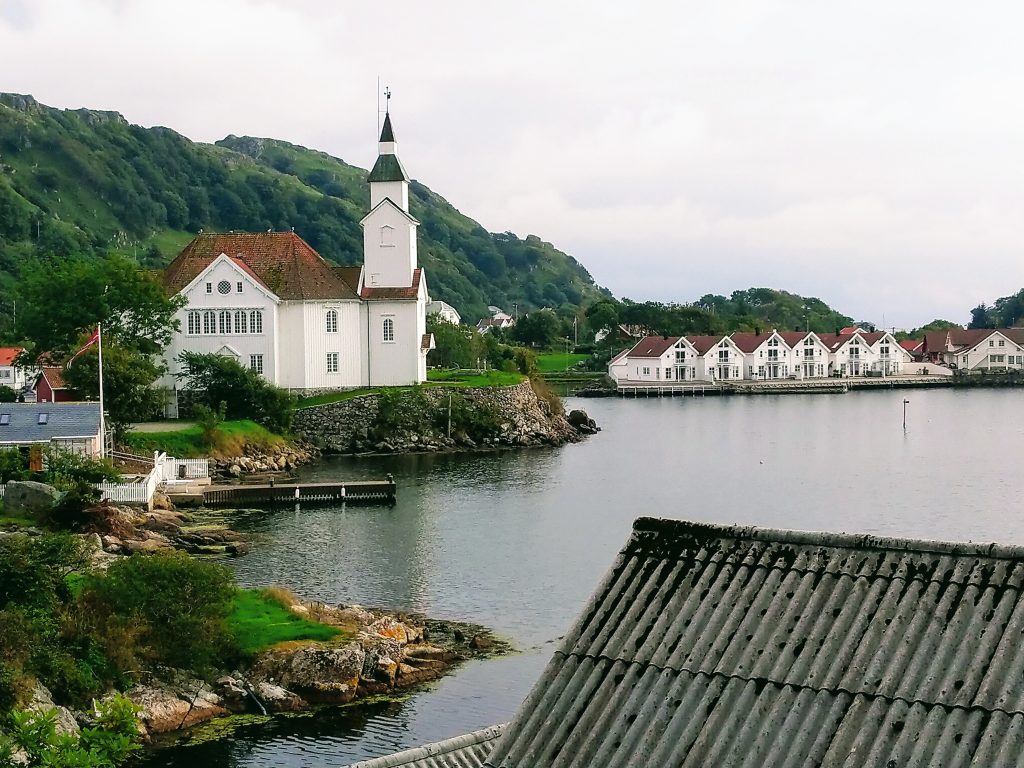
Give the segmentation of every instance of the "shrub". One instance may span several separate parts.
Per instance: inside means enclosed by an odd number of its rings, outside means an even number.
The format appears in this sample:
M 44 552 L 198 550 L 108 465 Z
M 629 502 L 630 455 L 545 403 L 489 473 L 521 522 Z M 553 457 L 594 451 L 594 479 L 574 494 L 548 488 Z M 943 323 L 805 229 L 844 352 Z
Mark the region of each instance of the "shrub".
M 140 749 L 140 736 L 136 724 L 138 709 L 127 697 L 118 695 L 95 704 L 98 714 L 96 726 L 83 728 L 78 737 L 58 734 L 56 730 L 57 714 L 55 710 L 44 712 L 27 711 L 12 713 L 10 720 L 10 734 L 5 743 L 0 743 L 0 759 L 6 764 L 14 764 L 12 758 L 14 749 L 23 750 L 27 756 L 27 766 L 51 766 L 55 768 L 108 768 L 122 764 L 134 753 Z
M 127 656 L 127 649 L 120 644 L 133 641 L 135 656 L 150 662 L 201 670 L 232 654 L 234 646 L 227 623 L 236 589 L 229 571 L 220 564 L 196 560 L 183 553 L 173 552 L 126 558 L 112 564 L 104 577 L 93 577 L 85 587 L 79 602 L 83 628 L 100 643 L 108 657 Z
M 547 403 L 553 415 L 565 415 L 564 405 L 561 399 L 544 380 L 537 377 L 530 378 L 531 387 L 538 398 L 539 398 Z
M 0 483 L 6 483 L 12 480 L 22 480 L 27 478 L 29 474 L 28 469 L 28 463 L 26 458 L 18 449 L 8 449 L 4 450 L 0 450 Z
M 186 372 L 178 375 L 186 381 L 186 386 L 200 395 L 199 403 L 209 409 L 219 411 L 222 402 L 227 406 L 222 418 L 239 419 L 250 419 L 275 432 L 287 432 L 291 423 L 291 413 L 294 403 L 292 396 L 286 391 L 270 384 L 254 371 L 244 367 L 232 358 L 219 355 L 182 352 L 179 358 Z
M 17 401 L 17 394 L 14 389 L 6 385 L 0 385 L 0 403 L 11 403 Z

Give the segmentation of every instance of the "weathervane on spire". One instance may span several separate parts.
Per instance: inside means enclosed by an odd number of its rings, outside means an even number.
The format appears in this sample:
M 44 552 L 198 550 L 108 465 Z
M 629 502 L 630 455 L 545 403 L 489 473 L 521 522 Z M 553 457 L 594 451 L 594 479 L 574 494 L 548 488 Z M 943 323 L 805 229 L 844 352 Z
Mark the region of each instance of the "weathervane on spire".
M 385 109 L 386 115 L 389 111 L 389 106 L 391 95 L 390 88 L 386 86 L 384 92 L 386 100 L 386 107 Z

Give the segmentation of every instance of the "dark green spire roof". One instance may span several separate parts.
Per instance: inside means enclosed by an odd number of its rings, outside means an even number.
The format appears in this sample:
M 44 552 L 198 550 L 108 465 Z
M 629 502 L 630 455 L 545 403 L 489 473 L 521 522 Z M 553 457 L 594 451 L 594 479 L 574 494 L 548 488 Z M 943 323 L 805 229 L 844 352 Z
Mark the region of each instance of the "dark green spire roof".
M 396 155 L 390 154 L 379 155 L 375 164 L 368 177 L 368 182 L 384 182 L 403 181 L 408 182 L 409 178 L 404 168 Z
M 380 142 L 393 142 L 395 141 L 389 113 L 386 113 L 382 131 L 380 138 Z

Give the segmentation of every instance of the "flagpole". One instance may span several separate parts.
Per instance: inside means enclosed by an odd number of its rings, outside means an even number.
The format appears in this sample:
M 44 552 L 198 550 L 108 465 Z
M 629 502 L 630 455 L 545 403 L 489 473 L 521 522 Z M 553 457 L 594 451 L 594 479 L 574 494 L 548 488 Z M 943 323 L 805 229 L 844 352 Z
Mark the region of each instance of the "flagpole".
M 103 367 L 102 336 L 101 323 L 97 323 L 98 359 L 99 383 L 100 426 L 100 453 L 101 459 L 105 457 L 105 431 L 104 408 L 103 377 Z

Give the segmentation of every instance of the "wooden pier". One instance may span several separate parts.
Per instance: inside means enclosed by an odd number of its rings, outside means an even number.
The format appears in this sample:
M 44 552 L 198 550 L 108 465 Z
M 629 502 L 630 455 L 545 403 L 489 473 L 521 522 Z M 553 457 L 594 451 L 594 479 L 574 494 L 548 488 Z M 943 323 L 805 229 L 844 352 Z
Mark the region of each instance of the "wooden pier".
M 212 485 L 202 489 L 202 505 L 207 507 L 240 506 L 264 503 L 277 504 L 316 503 L 351 504 L 393 504 L 396 499 L 396 484 L 390 476 L 384 480 L 319 483 L 287 483 Z
M 702 384 L 695 383 L 681 384 L 667 384 L 655 382 L 621 382 L 614 392 L 621 397 L 699 397 L 707 395 L 808 394 L 827 394 L 844 393 L 852 390 L 939 387 L 948 387 L 954 385 L 953 376 L 928 375 L 924 376 L 907 376 L 844 378 L 830 378 L 799 380 L 736 380 Z

